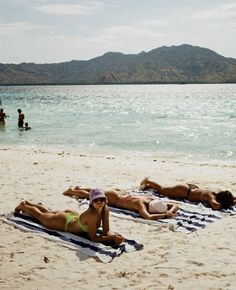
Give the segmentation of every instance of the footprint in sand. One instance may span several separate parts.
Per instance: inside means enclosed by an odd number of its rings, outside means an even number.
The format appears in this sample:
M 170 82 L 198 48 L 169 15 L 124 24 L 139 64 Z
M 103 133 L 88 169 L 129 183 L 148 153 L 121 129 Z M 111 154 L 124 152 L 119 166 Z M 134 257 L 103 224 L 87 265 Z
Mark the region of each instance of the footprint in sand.
M 200 262 L 189 260 L 186 261 L 188 262 L 186 263 L 195 265 L 199 266 L 203 266 L 205 264 Z

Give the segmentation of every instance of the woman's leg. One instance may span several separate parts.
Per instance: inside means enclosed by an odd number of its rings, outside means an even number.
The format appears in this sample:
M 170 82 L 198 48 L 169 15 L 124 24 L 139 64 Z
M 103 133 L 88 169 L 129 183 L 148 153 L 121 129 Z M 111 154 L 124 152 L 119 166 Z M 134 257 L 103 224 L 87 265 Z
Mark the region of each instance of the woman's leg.
M 89 199 L 89 195 L 90 189 L 86 188 L 87 189 L 74 189 L 70 188 L 64 192 L 62 193 L 65 195 L 75 197 L 75 196 L 81 198 Z
M 44 212 L 43 212 L 37 207 L 36 206 L 27 204 L 28 203 L 24 201 L 23 200 L 17 208 L 16 206 L 15 212 L 19 212 L 21 211 L 28 214 L 33 217 L 37 219 L 41 224 L 50 229 L 64 231 L 64 228 L 66 220 L 67 213 L 65 212 L 58 212 L 54 213 L 50 211 Z
M 154 190 L 160 191 L 162 188 L 162 186 L 155 182 L 150 180 L 147 178 L 146 178 L 142 180 L 140 184 L 140 189 L 144 189 L 143 190 L 151 188 L 152 189 L 156 189 Z
M 168 187 L 170 186 L 166 186 L 164 187 L 157 183 L 148 179 L 149 178 L 146 178 L 141 182 L 140 187 L 140 188 L 144 188 L 157 190 L 159 193 L 171 198 L 186 198 L 188 194 L 189 190 L 189 186 L 186 184 L 182 184 L 174 186 Z
M 91 188 L 84 188 L 77 186 L 76 186 L 72 189 L 77 190 L 83 190 L 89 192 L 93 189 Z
M 33 206 L 37 208 L 42 212 L 50 212 L 52 211 L 40 204 L 34 204 L 28 201 L 25 201 L 26 204 L 29 205 Z

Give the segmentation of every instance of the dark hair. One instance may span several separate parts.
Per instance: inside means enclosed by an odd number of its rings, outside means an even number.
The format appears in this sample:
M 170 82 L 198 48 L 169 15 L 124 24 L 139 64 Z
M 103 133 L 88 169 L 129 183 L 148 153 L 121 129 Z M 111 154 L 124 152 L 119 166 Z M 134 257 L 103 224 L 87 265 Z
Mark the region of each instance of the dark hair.
M 234 198 L 231 192 L 226 190 L 227 191 L 223 191 L 216 193 L 216 199 L 218 203 L 220 203 L 223 209 L 227 209 L 232 206 L 233 206 L 234 202 Z
M 21 109 L 18 109 L 18 113 L 21 113 L 22 112 Z

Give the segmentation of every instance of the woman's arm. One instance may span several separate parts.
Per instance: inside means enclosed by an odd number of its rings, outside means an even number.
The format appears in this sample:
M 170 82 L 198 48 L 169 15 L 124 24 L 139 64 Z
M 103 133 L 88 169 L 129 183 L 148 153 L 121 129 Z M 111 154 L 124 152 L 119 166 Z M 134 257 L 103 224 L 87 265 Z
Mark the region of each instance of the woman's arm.
M 88 225 L 89 233 L 88 233 L 91 240 L 95 242 L 111 241 L 115 241 L 118 244 L 122 243 L 124 239 L 121 235 L 116 234 L 112 233 L 109 229 L 109 210 L 107 206 L 106 205 L 104 216 L 102 221 L 103 229 L 103 235 L 97 235 L 97 220 L 98 218 L 96 213 L 92 215 L 89 219 Z
M 146 206 L 142 203 L 140 203 L 139 213 L 141 217 L 143 217 L 145 219 L 151 220 L 155 220 L 167 218 L 167 214 L 165 213 L 150 214 L 147 210 Z
M 169 217 L 175 216 L 175 213 L 179 210 L 179 206 L 177 204 L 171 203 L 167 203 L 167 207 L 168 211 L 166 213 L 168 218 Z
M 106 205 L 104 208 L 104 213 L 102 219 L 103 234 L 106 235 L 110 235 L 112 234 L 109 227 L 109 209 Z
M 233 203 L 235 206 L 236 202 L 236 197 L 234 197 Z
M 120 244 L 124 239 L 122 235 L 115 233 L 111 231 L 110 232 L 109 223 L 109 210 L 108 206 L 105 206 L 104 211 L 105 211 L 102 219 L 103 234 L 107 236 L 113 236 L 113 240 L 118 244 Z

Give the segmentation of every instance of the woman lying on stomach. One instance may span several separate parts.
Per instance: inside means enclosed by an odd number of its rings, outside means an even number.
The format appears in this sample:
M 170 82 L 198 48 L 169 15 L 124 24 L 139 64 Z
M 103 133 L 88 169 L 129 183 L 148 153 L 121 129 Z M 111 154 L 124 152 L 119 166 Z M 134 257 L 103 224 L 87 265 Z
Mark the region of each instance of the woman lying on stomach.
M 41 224 L 50 229 L 55 230 L 68 232 L 74 234 L 88 233 L 89 238 L 94 242 L 113 241 L 117 244 L 122 243 L 124 239 L 121 235 L 113 233 L 109 230 L 109 209 L 107 206 L 107 201 L 106 197 L 102 191 L 98 189 L 92 189 L 89 194 L 90 201 L 89 204 L 90 204 L 88 209 L 80 215 L 80 214 L 72 210 L 59 211 L 55 212 L 52 211 L 39 204 L 33 204 L 27 201 L 23 201 L 16 207 L 15 212 L 18 213 L 22 212 L 27 214 L 37 219 Z M 96 233 L 101 224 L 103 229 L 103 235 L 99 236 Z
M 140 189 L 144 190 L 151 189 L 157 190 L 161 194 L 171 198 L 186 199 L 190 201 L 199 202 L 204 202 L 208 203 L 210 207 L 214 210 L 227 209 L 236 204 L 236 199 L 231 192 L 226 190 L 224 191 L 215 192 L 205 189 L 201 189 L 197 186 L 193 184 L 180 184 L 172 186 L 162 186 L 156 182 L 152 181 L 147 178 L 141 181 Z

